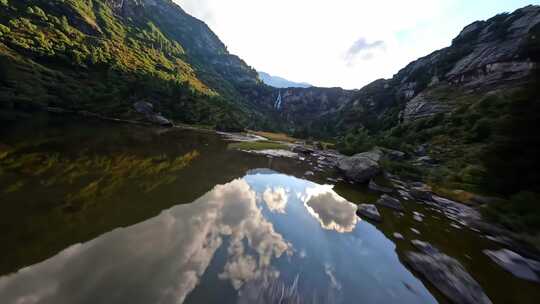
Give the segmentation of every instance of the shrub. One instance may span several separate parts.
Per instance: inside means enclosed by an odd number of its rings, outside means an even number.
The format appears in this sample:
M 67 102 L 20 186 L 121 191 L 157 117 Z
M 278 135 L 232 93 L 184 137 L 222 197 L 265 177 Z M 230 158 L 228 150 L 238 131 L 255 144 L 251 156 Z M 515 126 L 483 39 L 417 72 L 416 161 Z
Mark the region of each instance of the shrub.
M 512 230 L 520 232 L 532 232 L 540 230 L 540 194 L 533 192 L 522 191 L 511 196 L 509 200 L 503 200 L 491 203 L 482 211 L 484 216 L 499 223 Z
M 482 118 L 476 122 L 471 130 L 470 134 L 468 136 L 468 140 L 474 142 L 481 142 L 486 140 L 491 136 L 492 130 L 492 125 L 491 121 L 485 118 Z
M 341 153 L 348 155 L 352 155 L 356 153 L 363 152 L 370 150 L 374 145 L 373 141 L 368 132 L 365 128 L 359 128 L 343 136 L 345 137 L 340 138 L 336 146 Z

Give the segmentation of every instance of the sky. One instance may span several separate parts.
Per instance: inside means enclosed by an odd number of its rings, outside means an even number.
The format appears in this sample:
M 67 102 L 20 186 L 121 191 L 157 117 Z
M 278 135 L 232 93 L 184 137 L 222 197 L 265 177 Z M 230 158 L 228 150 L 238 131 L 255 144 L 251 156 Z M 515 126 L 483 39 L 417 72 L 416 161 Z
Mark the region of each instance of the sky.
M 298 82 L 307 82 L 315 86 L 357 89 L 379 78 L 390 78 L 410 62 L 436 50 L 450 45 L 452 39 L 457 36 L 463 27 L 477 20 L 484 20 L 503 12 L 511 12 L 518 8 L 531 4 L 540 4 L 540 0 L 536 1 L 530 0 L 377 0 L 373 1 L 357 0 L 173 0 L 189 13 L 206 22 L 227 46 L 230 52 L 239 56 L 257 70 Z

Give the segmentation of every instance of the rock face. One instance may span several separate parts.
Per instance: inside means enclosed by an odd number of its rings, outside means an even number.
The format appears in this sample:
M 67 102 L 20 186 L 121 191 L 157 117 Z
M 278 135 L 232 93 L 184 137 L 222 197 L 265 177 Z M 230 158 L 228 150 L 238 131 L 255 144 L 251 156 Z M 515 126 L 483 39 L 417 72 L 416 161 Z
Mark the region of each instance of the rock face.
M 381 169 L 379 163 L 378 163 L 382 156 L 382 152 L 379 150 L 373 150 L 371 151 L 357 154 L 351 157 L 344 157 L 337 162 L 337 167 L 349 180 L 360 183 L 365 183 L 369 181 L 374 177 L 381 173 Z
M 496 251 L 486 250 L 482 251 L 488 256 L 496 263 L 504 269 L 510 272 L 515 276 L 522 279 L 540 283 L 540 262 L 525 258 L 518 254 L 510 250 L 506 249 Z
M 437 249 L 429 244 L 418 240 L 411 241 L 422 253 L 408 252 L 405 255 L 406 262 L 416 271 L 422 275 L 449 299 L 453 303 L 461 304 L 492 303 L 483 291 L 480 285 L 470 276 L 464 268 L 457 260 L 442 253 Z
M 403 112 L 403 121 L 408 122 L 422 118 L 432 116 L 439 113 L 444 113 L 448 112 L 452 107 L 443 101 L 439 100 L 435 97 L 430 96 L 428 93 L 420 93 L 406 104 L 405 108 Z
M 145 119 L 150 122 L 161 126 L 173 126 L 173 123 L 164 117 L 159 113 L 155 113 L 153 104 L 147 102 L 141 101 L 134 103 L 134 107 L 137 112 L 145 116 Z
M 384 194 L 383 194 L 376 203 L 378 205 L 384 206 L 398 211 L 402 211 L 404 209 L 403 208 L 399 200 L 392 197 L 388 195 Z
M 357 210 L 357 214 L 362 217 L 365 217 L 371 220 L 376 221 L 381 221 L 381 217 L 379 212 L 375 205 L 369 204 L 360 204 Z

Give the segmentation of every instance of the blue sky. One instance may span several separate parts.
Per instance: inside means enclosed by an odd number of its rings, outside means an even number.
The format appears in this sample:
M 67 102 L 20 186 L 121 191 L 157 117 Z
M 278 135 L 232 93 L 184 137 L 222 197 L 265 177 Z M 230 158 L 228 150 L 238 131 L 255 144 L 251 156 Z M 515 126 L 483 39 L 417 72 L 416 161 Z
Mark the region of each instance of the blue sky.
M 530 4 L 540 5 L 540 1 L 506 0 L 412 0 L 405 1 L 387 0 L 367 1 L 357 0 L 175 0 L 189 13 L 204 21 L 216 32 L 232 53 L 237 54 L 256 69 L 292 80 L 325 87 L 338 86 L 351 89 L 361 87 L 378 78 L 389 78 L 409 62 L 443 47 L 448 46 L 461 29 L 474 21 L 487 19 L 497 14 L 511 11 Z

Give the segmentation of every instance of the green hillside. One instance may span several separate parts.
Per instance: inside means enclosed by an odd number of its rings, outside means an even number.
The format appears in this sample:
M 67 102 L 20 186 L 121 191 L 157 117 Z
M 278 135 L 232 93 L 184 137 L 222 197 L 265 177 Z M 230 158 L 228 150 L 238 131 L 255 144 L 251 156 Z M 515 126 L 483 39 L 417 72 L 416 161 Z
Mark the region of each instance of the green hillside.
M 14 109 L 29 110 L 46 106 L 53 106 L 76 110 L 88 110 L 118 117 L 130 116 L 131 104 L 138 100 L 149 100 L 158 106 L 158 110 L 175 120 L 187 123 L 219 124 L 240 122 L 246 124 L 251 113 L 236 92 L 235 86 L 257 84 L 258 80 L 256 72 L 235 56 L 229 54 L 225 47 L 204 23 L 186 14 L 180 7 L 167 0 L 159 0 L 155 2 L 139 1 L 66 0 L 38 1 L 12 1 L 2 0 L 0 14 L 0 105 L 4 112 Z

